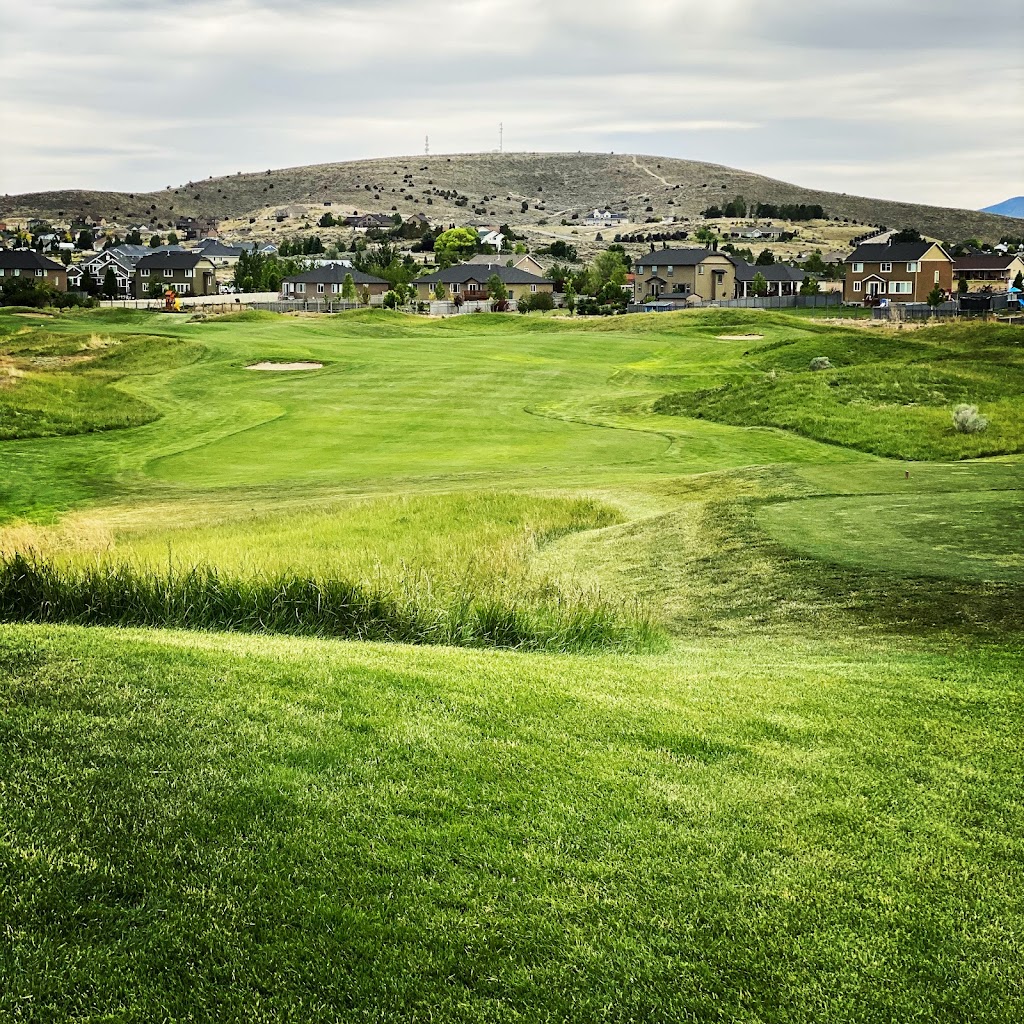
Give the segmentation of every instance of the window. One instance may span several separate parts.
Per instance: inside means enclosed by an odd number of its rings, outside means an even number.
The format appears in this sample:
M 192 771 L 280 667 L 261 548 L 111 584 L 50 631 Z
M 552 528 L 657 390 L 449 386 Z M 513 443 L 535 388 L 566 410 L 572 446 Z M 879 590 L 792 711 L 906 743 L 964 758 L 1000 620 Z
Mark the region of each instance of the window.
M 940 278 L 940 273 L 937 269 L 934 273 L 934 282 L 935 284 L 939 284 Z
M 514 299 L 514 292 L 511 288 L 508 291 L 508 297 L 510 300 Z
M 325 287 L 324 283 L 317 283 L 317 292 L 321 294 L 325 292 Z
M 535 284 L 531 285 L 531 292 L 536 293 L 537 291 L 537 286 L 538 285 Z
M 913 289 L 912 282 L 892 281 L 890 283 L 889 290 L 890 294 L 912 294 Z
M 306 288 L 305 283 L 297 283 L 295 286 L 295 291 L 298 293 L 304 293 Z
M 193 269 L 185 269 L 183 272 L 184 277 L 188 278 L 192 278 L 194 273 Z
M 853 284 L 853 291 L 858 292 L 862 290 L 862 281 L 855 281 Z
M 668 276 L 672 276 L 674 271 L 674 267 L 673 266 L 669 266 L 666 268 Z
M 150 273 L 149 269 L 141 269 L 140 272 L 140 276 L 145 277 L 149 277 Z
M 333 283 L 331 289 L 332 293 L 336 294 L 340 292 L 340 287 L 338 283 Z
M 5 275 L 5 269 L 1 267 L 0 268 L 0 277 L 6 276 Z
M 920 262 L 907 262 L 907 273 L 916 273 L 920 272 Z
M 702 265 L 698 265 L 698 274 L 702 276 L 705 272 L 705 267 Z
M 880 271 L 883 273 L 892 273 L 892 262 L 884 262 L 880 264 Z
M 35 272 L 35 276 L 38 277 L 45 277 L 45 271 L 41 269 L 37 269 Z
M 656 276 L 658 272 L 658 267 L 656 266 L 652 266 L 651 269 L 651 274 L 652 276 Z
M 854 262 L 852 266 L 853 273 L 863 273 L 864 269 L 864 264 L 861 262 Z
M 11 275 L 16 277 L 21 275 L 21 271 L 20 268 L 14 268 Z

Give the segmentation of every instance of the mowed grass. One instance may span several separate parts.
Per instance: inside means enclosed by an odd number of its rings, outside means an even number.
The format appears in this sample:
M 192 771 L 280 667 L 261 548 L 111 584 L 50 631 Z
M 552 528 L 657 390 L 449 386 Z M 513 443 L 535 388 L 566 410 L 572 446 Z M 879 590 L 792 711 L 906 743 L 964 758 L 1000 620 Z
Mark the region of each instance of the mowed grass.
M 1021 661 L 1019 652 L 980 649 L 957 655 L 815 639 L 687 647 L 661 658 L 552 658 L 299 641 L 11 627 L 4 628 L 3 915 L 7 938 L 0 1006 L 11 1019 L 432 1020 L 1014 1021 L 1022 1009 Z
M 26 589 L 13 593 L 0 634 L 0 1016 L 22 1021 L 293 1020 L 902 1022 L 909 1020 L 1017 1021 L 1024 1016 L 1021 769 L 1022 608 L 1019 457 L 909 464 L 772 425 L 731 424 L 658 411 L 659 398 L 750 387 L 769 375 L 799 377 L 814 354 L 882 389 L 862 422 L 893 438 L 894 385 L 937 388 L 941 377 L 989 382 L 984 403 L 1016 405 L 1017 336 L 986 325 L 896 333 L 771 313 L 730 310 L 593 321 L 479 315 L 432 322 L 389 313 L 301 319 L 249 315 L 198 322 L 117 311 L 31 320 L 0 315 L 0 337 L 77 353 L 94 334 L 121 364 L 111 385 L 158 414 L 135 428 L 1 443 L 0 546 L 7 556 L 35 554 L 61 576 L 55 591 L 20 608 Z M 654 645 L 620 633 L 583 644 L 499 643 L 460 649 L 457 635 L 347 634 L 433 641 L 418 645 L 257 634 L 332 631 L 284 620 L 299 606 L 324 614 L 320 584 L 332 580 L 417 613 L 478 606 L 536 615 L 600 607 L 615 624 L 639 609 L 661 634 Z M 205 614 L 220 587 L 230 600 L 286 576 L 298 585 L 279 602 Z M 262 359 L 322 361 L 316 373 L 258 374 L 243 368 Z M 142 579 L 148 618 L 116 615 Z M 139 621 L 189 630 L 125 628 Z

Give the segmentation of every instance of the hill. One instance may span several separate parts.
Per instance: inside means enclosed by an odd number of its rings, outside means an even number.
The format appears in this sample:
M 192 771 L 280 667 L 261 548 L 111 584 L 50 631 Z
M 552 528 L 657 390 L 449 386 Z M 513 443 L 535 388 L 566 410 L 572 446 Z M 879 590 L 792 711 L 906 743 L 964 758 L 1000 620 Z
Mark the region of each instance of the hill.
M 984 208 L 982 212 L 1000 215 L 1007 217 L 1018 218 L 1024 218 L 1024 196 L 1019 196 L 1008 200 L 990 207 Z
M 479 219 L 521 225 L 571 218 L 599 207 L 627 211 L 634 224 L 652 217 L 696 218 L 710 206 L 739 195 L 754 203 L 822 205 L 828 215 L 871 225 L 910 226 L 931 237 L 953 240 L 974 236 L 993 241 L 1020 228 L 1014 220 L 990 213 L 935 207 L 841 194 L 808 188 L 716 164 L 653 156 L 571 153 L 484 153 L 401 157 L 295 167 L 195 181 L 151 193 L 60 191 L 6 196 L 0 199 L 0 216 L 56 218 L 79 215 L 123 223 L 170 223 L 182 215 L 237 221 L 271 229 L 278 208 L 308 205 L 317 220 L 327 202 L 337 211 L 424 213 L 434 220 L 452 222 Z

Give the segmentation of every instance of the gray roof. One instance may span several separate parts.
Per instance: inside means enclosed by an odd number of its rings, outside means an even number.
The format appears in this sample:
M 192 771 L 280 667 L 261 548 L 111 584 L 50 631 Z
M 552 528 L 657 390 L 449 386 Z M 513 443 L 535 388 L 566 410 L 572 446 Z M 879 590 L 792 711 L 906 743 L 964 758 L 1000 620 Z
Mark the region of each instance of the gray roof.
M 52 271 L 57 270 L 65 270 L 64 266 L 48 258 L 33 250 L 23 249 L 12 250 L 0 249 L 0 268 L 9 269 L 24 269 Z
M 196 245 L 193 251 L 199 251 L 209 257 L 240 257 L 243 251 L 249 251 L 249 249 L 241 246 L 232 246 L 226 245 L 217 240 L 207 240 Z
M 504 262 L 496 262 L 492 264 L 461 264 L 417 278 L 414 284 L 462 284 L 470 280 L 484 283 L 492 276 L 496 274 L 505 285 L 553 283 L 549 280 L 520 269 L 507 267 Z
M 738 281 L 751 282 L 759 272 L 767 282 L 791 282 L 802 283 L 807 273 L 801 269 L 778 263 L 766 266 L 750 264 L 742 260 L 736 260 L 736 277 Z
M 735 264 L 737 260 L 728 253 L 717 250 L 711 250 L 700 248 L 688 248 L 686 249 L 662 249 L 646 254 L 637 261 L 637 266 L 696 266 L 702 262 L 710 256 L 721 256 Z
M 136 266 L 136 270 L 147 269 L 165 269 L 174 270 L 195 268 L 200 262 L 206 259 L 202 252 L 157 250 L 139 260 Z
M 915 243 L 883 244 L 861 244 L 846 259 L 846 263 L 859 262 L 868 263 L 891 262 L 917 262 L 937 243 L 927 242 L 917 242 Z
M 346 275 L 350 275 L 356 285 L 389 285 L 386 280 L 359 271 L 343 265 L 331 264 L 295 275 L 290 275 L 284 278 L 284 282 L 321 283 L 327 284 L 344 283 Z

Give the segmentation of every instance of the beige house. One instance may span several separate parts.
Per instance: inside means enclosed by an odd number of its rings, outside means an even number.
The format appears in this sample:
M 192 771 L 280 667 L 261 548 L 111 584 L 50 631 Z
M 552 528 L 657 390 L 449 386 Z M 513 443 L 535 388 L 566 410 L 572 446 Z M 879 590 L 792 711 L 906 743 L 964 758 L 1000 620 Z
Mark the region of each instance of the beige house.
M 953 274 L 955 281 L 967 280 L 969 291 L 980 291 L 985 288 L 995 292 L 1004 292 L 1009 290 L 1019 273 L 1024 274 L 1024 256 L 1017 253 L 994 253 L 959 257 L 954 259 Z
M 479 254 L 470 258 L 467 263 L 473 265 L 492 265 L 502 262 L 516 269 L 521 270 L 543 277 L 545 270 L 539 261 L 529 254 L 497 254 Z
M 0 249 L 0 278 L 13 277 L 23 277 L 48 284 L 60 291 L 67 291 L 67 272 L 64 266 L 32 250 L 25 249 L 13 250 Z
M 150 295 L 156 284 L 164 290 L 172 289 L 180 296 L 217 294 L 216 268 L 211 261 L 198 252 L 180 251 L 157 251 L 140 259 L 135 268 L 135 295 L 140 298 Z
M 846 276 L 843 293 L 845 303 L 875 304 L 884 298 L 891 302 L 908 303 L 923 303 L 936 286 L 948 294 L 953 289 L 953 261 L 939 243 L 925 242 L 903 243 L 861 244 L 846 260 Z
M 506 266 L 503 262 L 488 263 L 468 263 L 455 266 L 418 278 L 415 282 L 419 301 L 429 301 L 435 297 L 435 290 L 439 284 L 443 286 L 446 298 L 454 300 L 459 295 L 463 301 L 484 301 L 488 300 L 487 281 L 496 274 L 506 287 L 509 301 L 515 302 L 522 297 L 542 292 L 553 293 L 554 287 L 553 281 L 521 269 Z
M 661 249 L 647 254 L 636 262 L 634 278 L 634 302 L 638 304 L 655 300 L 676 302 L 682 304 L 692 302 L 730 300 L 736 296 L 736 268 L 734 260 L 726 253 L 705 249 Z
M 358 301 L 362 301 L 362 297 L 367 296 L 370 304 L 380 305 L 390 286 L 386 280 L 358 271 L 343 264 L 332 263 L 312 270 L 284 278 L 282 282 L 281 293 L 285 299 L 316 301 L 342 300 L 345 279 L 350 275 L 356 288 Z

